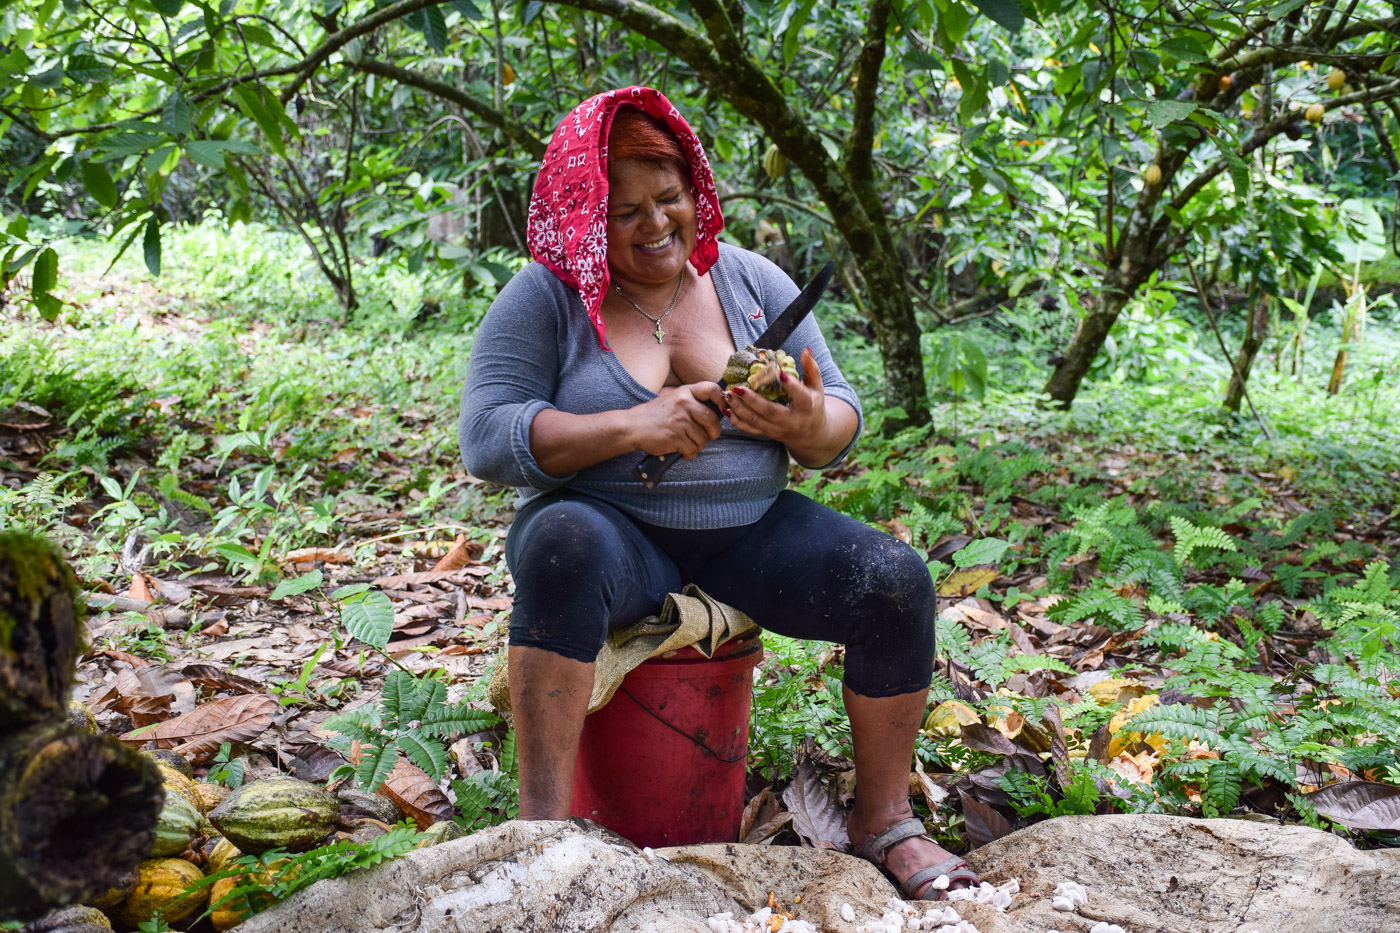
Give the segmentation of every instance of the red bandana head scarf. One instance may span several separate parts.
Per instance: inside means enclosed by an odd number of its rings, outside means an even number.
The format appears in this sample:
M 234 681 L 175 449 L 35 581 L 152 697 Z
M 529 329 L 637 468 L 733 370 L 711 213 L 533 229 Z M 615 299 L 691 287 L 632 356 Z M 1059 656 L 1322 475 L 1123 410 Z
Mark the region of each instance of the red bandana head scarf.
M 652 88 L 636 86 L 597 94 L 575 107 L 556 128 L 545 154 L 529 206 L 527 240 L 533 258 L 551 270 L 562 282 L 578 291 L 604 349 L 608 349 L 600 307 L 610 282 L 607 261 L 608 141 L 614 115 L 620 106 L 634 106 L 663 121 L 679 140 L 691 170 L 691 189 L 697 216 L 696 244 L 689 260 L 699 274 L 705 274 L 718 258 L 717 238 L 724 224 L 710 167 L 697 136 L 666 97 Z

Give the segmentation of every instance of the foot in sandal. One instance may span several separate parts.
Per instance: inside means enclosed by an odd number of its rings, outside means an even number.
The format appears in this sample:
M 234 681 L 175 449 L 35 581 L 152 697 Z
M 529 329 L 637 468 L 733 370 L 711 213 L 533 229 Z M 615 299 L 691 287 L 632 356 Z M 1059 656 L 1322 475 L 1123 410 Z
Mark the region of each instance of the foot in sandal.
M 850 830 L 854 854 L 875 864 L 899 889 L 904 898 L 912 900 L 938 900 L 946 897 L 945 891 L 931 887 L 939 876 L 948 876 L 948 889 L 977 886 L 979 880 L 962 859 L 939 846 L 927 834 L 921 821 L 911 816 L 891 823 L 878 832 L 864 832 L 865 827 L 858 825 L 853 814 Z

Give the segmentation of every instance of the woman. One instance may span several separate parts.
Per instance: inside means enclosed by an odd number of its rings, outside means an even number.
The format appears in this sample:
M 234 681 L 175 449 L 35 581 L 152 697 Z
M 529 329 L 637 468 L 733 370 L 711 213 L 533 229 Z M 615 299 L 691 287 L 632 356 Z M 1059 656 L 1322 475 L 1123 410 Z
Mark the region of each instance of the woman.
M 574 761 L 593 680 L 593 662 L 608 633 L 658 611 L 666 594 L 692 582 L 777 633 L 846 644 L 844 700 L 851 723 L 859 788 L 848 828 L 858 853 L 884 868 L 909 897 L 934 894 L 933 879 L 947 873 L 955 886 L 976 882 L 966 866 L 926 837 L 907 800 L 907 776 L 932 670 L 934 597 L 930 576 L 920 557 L 902 542 L 787 490 L 789 458 L 814 469 L 832 466 L 850 450 L 862 424 L 858 400 L 835 366 L 812 317 L 803 322 L 785 348 L 801 361 L 801 380 L 784 378 L 791 405 L 776 404 L 739 385 L 723 393 L 716 384 L 732 351 L 751 343 L 797 294 L 795 285 L 765 258 L 717 242 L 723 223 L 709 165 L 692 130 L 659 91 L 637 87 L 600 94 L 579 105 L 554 131 L 528 211 L 532 262 L 503 289 L 481 325 L 473 346 L 459 427 L 464 463 L 478 477 L 521 488 L 506 551 L 516 586 L 507 660 L 520 763 L 520 819 L 565 819 L 570 813 Z M 631 473 L 642 453 L 683 455 L 655 489 L 646 489 Z

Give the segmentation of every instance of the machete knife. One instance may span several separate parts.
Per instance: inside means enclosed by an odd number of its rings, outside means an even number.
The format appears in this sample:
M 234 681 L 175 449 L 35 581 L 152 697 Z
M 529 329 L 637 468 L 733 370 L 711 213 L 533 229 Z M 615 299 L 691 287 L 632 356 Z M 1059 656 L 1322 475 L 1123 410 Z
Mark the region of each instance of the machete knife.
M 751 345 L 758 349 L 777 350 L 789 339 L 799 324 L 813 309 L 828 285 L 835 264 L 829 260 L 817 274 L 772 324 Z M 632 472 L 648 488 L 654 488 L 671 465 L 681 458 L 678 452 L 662 455 L 647 455 Z M 705 405 L 722 418 L 720 410 L 713 402 L 705 401 Z M 728 387 L 727 381 L 720 378 L 718 384 L 722 391 Z

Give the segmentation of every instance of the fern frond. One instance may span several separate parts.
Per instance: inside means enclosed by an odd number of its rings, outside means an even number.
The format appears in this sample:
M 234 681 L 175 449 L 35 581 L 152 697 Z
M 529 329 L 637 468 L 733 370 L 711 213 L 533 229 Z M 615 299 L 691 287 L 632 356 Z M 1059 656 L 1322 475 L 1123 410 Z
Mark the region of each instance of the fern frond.
M 389 741 L 381 745 L 361 743 L 360 752 L 360 762 L 355 768 L 356 782 L 369 793 L 376 792 L 392 771 L 396 763 L 398 752 L 397 745 Z
M 1179 516 L 1171 516 L 1170 523 L 1176 543 L 1173 553 L 1173 558 L 1179 566 L 1185 566 L 1196 548 L 1211 548 L 1233 552 L 1238 550 L 1236 543 L 1229 535 L 1220 529 L 1212 527 L 1199 527 Z
M 1132 718 L 1123 728 L 1148 734 L 1156 732 L 1168 737 L 1190 739 L 1215 747 L 1223 743 L 1218 715 L 1214 709 L 1203 709 L 1183 704 L 1166 706 L 1154 706 Z
M 435 781 L 440 780 L 445 772 L 447 764 L 447 754 L 441 743 L 434 741 L 423 741 L 417 734 L 409 733 L 398 737 L 396 744 L 398 749 L 404 753 L 411 761 L 425 772 Z
M 1229 813 L 1237 804 L 1242 788 L 1242 782 L 1239 770 L 1232 762 L 1224 760 L 1212 760 L 1208 769 L 1206 782 L 1202 790 L 1202 803 L 1208 815 L 1223 815 Z
M 1143 621 L 1141 611 L 1135 602 L 1109 589 L 1091 588 L 1080 591 L 1069 599 L 1058 602 L 1049 611 L 1050 618 L 1058 623 L 1067 625 L 1088 618 L 1098 624 L 1121 630 L 1141 627 Z
M 446 705 L 427 713 L 421 723 L 421 731 L 425 734 L 444 738 L 475 733 L 492 728 L 501 722 L 500 718 L 490 711 L 474 708 L 464 701 L 458 704 Z

